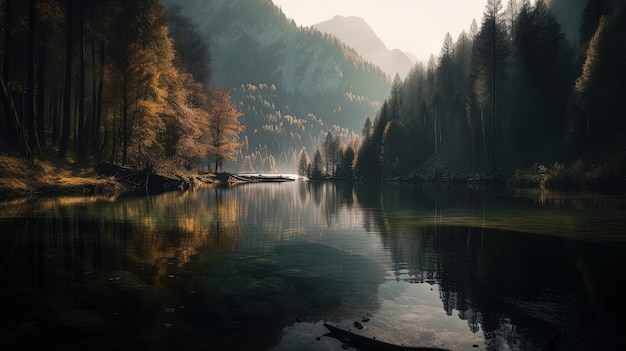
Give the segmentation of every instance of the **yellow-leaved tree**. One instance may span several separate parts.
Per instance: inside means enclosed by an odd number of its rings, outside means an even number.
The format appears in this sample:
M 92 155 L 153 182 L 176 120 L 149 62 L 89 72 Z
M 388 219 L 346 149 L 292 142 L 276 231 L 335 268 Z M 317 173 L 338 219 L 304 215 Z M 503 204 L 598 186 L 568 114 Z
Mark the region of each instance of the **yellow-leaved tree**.
M 241 144 L 239 140 L 239 134 L 247 128 L 240 120 L 242 114 L 231 101 L 230 91 L 215 89 L 212 93 L 209 105 L 209 132 L 207 136 L 208 140 L 207 162 L 210 170 L 210 165 L 213 161 L 215 165 L 215 170 L 222 169 L 224 160 L 236 160 L 237 151 Z

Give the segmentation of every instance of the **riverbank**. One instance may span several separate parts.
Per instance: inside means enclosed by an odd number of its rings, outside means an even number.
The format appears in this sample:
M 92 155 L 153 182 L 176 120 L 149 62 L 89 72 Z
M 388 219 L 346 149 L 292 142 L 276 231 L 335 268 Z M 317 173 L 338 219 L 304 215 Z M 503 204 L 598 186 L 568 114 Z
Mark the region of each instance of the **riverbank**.
M 546 153 L 543 158 L 534 157 L 535 161 L 524 160 L 520 155 L 508 155 L 499 158 L 496 170 L 488 159 L 471 163 L 464 162 L 444 152 L 430 159 L 417 169 L 407 175 L 385 177 L 385 181 L 423 182 L 476 183 L 506 185 L 521 187 L 543 187 L 555 190 L 581 190 L 626 191 L 626 151 L 621 149 L 605 153 L 602 157 L 582 158 L 570 161 L 555 161 Z M 137 193 L 145 194 L 146 189 L 140 178 L 146 176 L 146 170 L 133 170 L 111 165 L 119 169 L 105 171 L 90 164 L 84 164 L 66 159 L 60 159 L 49 153 L 31 162 L 18 155 L 0 153 L 0 199 L 37 196 L 80 195 L 92 195 L 117 196 L 122 194 Z M 186 189 L 191 187 L 209 185 L 233 185 L 252 182 L 269 181 L 263 177 L 236 177 L 229 173 L 221 173 L 191 174 L 182 176 L 172 171 L 150 169 L 151 185 L 155 183 L 155 178 L 161 184 L 159 189 L 150 193 Z M 287 179 L 280 177 L 272 181 L 284 181 Z
M 17 155 L 0 154 L 0 199 L 37 196 L 80 195 L 93 195 L 112 196 L 140 192 L 145 193 L 145 177 L 149 176 L 152 182 L 156 180 L 161 188 L 159 192 L 189 188 L 192 183 L 194 187 L 204 184 L 215 184 L 219 182 L 213 174 L 180 176 L 166 175 L 159 175 L 151 169 L 138 170 L 124 169 L 120 167 L 116 170 L 103 170 L 101 166 L 95 168 L 91 165 L 58 158 L 52 155 L 30 162 Z
M 138 170 L 107 163 L 101 163 L 95 166 L 58 158 L 51 154 L 47 154 L 43 157 L 30 162 L 20 156 L 0 153 L 0 199 L 40 196 L 77 195 L 98 195 L 107 196 L 155 194 L 170 191 L 185 190 L 196 187 L 218 185 L 230 186 L 244 183 L 277 182 L 292 181 L 296 179 L 280 175 L 275 176 L 258 174 L 238 175 L 227 173 L 188 173 L 183 175 L 179 170 L 161 169 L 157 165 Z
M 494 165 L 490 159 L 469 162 L 445 151 L 429 159 L 417 169 L 407 175 L 386 177 L 393 181 L 427 182 L 479 183 L 505 185 L 517 187 L 543 187 L 555 190 L 579 190 L 622 191 L 626 190 L 626 147 L 620 147 L 593 153 L 593 156 L 583 156 L 573 159 L 566 159 L 558 157 L 559 151 L 547 150 L 532 155 L 519 153 L 504 153 L 500 154 Z
M 25 197 L 31 196 L 78 195 L 112 195 L 123 191 L 121 184 L 110 177 L 98 175 L 91 166 L 81 165 L 67 160 L 55 158 L 51 161 L 37 159 L 30 162 L 19 156 L 0 154 L 0 198 Z

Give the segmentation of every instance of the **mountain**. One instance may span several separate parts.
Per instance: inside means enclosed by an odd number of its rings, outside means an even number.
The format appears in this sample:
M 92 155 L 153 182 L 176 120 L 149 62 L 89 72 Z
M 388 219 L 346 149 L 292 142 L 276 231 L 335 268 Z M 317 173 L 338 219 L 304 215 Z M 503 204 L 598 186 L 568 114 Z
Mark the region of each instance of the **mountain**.
M 196 27 L 196 32 L 205 38 L 211 50 L 211 86 L 230 89 L 232 100 L 244 114 L 243 120 L 247 124 L 238 166 L 241 171 L 294 171 L 296 155 L 304 145 L 311 158 L 325 135 L 330 129 L 344 141 L 355 137 L 367 117 L 373 118 L 390 90 L 390 78 L 378 67 L 362 58 L 358 53 L 334 37 L 311 28 L 299 27 L 269 0 L 164 0 L 166 6 L 180 6 L 180 13 L 188 18 Z
M 389 50 L 363 18 L 351 16 L 347 17 L 337 15 L 330 20 L 311 26 L 323 32 L 334 35 L 347 45 L 353 48 L 367 60 L 378 66 L 392 78 L 398 73 L 403 80 L 414 65 L 415 60 L 411 60 L 407 54 L 398 49 Z

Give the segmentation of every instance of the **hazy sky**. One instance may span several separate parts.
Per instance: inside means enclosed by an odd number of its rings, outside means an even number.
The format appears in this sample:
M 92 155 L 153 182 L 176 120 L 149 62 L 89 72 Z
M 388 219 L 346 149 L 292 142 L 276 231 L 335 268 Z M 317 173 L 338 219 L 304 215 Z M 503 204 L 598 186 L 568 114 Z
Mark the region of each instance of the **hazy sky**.
M 427 61 L 431 54 L 439 55 L 446 32 L 450 32 L 455 42 L 462 30 L 468 32 L 473 18 L 480 27 L 487 0 L 271 0 L 280 7 L 287 17 L 294 19 L 298 25 L 310 26 L 332 18 L 336 15 L 349 16 L 356 16 L 364 18 L 386 45 L 388 49 L 398 48 L 404 51 L 411 52 L 420 60 Z

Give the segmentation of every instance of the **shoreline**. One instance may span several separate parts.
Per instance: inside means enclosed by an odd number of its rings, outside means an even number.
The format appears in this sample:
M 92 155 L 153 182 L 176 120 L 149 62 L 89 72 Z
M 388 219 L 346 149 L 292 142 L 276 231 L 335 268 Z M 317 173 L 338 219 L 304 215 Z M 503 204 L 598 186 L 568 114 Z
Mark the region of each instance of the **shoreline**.
M 125 196 L 155 194 L 170 191 L 182 191 L 204 186 L 231 186 L 244 183 L 255 183 L 264 181 L 263 177 L 239 177 L 235 174 L 226 172 L 218 173 L 190 174 L 185 176 L 159 174 L 152 165 L 143 170 L 137 170 L 110 164 L 101 164 L 95 167 L 91 165 L 82 165 L 53 158 L 49 161 L 41 160 L 30 162 L 16 156 L 0 154 L 0 201 L 24 198 L 58 196 Z M 364 179 L 328 178 L 327 181 L 355 181 L 456 184 L 478 184 L 555 190 L 556 191 L 577 191 L 622 192 L 626 191 L 626 176 L 600 177 L 593 179 L 583 177 L 562 166 L 536 167 L 522 171 L 517 169 L 488 172 L 416 172 L 409 175 L 393 176 L 382 179 Z

